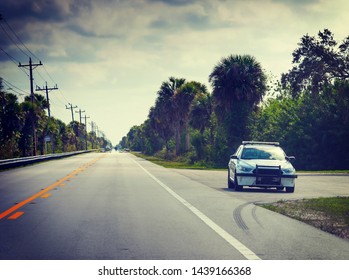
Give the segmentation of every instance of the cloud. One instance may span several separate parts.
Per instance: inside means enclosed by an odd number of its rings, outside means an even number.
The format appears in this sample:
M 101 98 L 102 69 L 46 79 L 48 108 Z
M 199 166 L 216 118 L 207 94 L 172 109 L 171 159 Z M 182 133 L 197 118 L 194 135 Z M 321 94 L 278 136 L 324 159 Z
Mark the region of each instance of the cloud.
M 287 5 L 288 6 L 302 6 L 311 4 L 320 2 L 322 1 L 316 0 L 271 0 L 274 2 L 279 3 L 283 3 Z
M 165 4 L 171 6 L 185 6 L 190 5 L 194 3 L 199 2 L 199 0 L 148 0 L 149 3 L 156 3 L 156 2 Z
M 77 15 L 81 6 L 77 5 L 77 1 L 61 0 L 54 0 L 50 1 L 42 0 L 35 0 L 31 1 L 23 0 L 18 0 L 14 1 L 2 1 L 1 8 L 2 12 L 6 15 L 6 18 L 10 21 L 24 21 L 28 22 L 32 21 L 51 22 L 58 22 L 64 20 L 68 17 L 72 17 Z M 90 1 L 80 1 L 84 6 L 89 5 Z
M 329 28 L 339 41 L 348 35 L 347 27 L 349 22 L 346 11 L 349 7 L 347 0 L 326 1 L 322 0 L 295 1 L 287 0 L 238 0 L 234 1 L 188 0 L 52 0 L 0 0 L 0 12 L 30 50 L 41 59 L 60 88 L 64 90 L 66 99 L 58 100 L 60 94 L 53 93 L 52 101 L 53 105 L 52 112 L 63 112 L 58 117 L 68 122 L 70 117 L 63 106 L 63 110 L 57 105 L 68 101 L 83 108 L 104 129 L 108 127 L 107 135 L 116 141 L 126 134 L 131 125 L 142 123 L 146 118 L 150 106 L 154 104 L 156 93 L 161 83 L 170 76 L 182 77 L 188 80 L 196 80 L 208 85 L 208 77 L 214 66 L 221 58 L 233 54 L 247 54 L 255 56 L 264 68 L 277 76 L 291 68 L 291 55 L 301 37 L 307 33 L 314 35 L 324 28 Z M 28 86 L 28 78 L 12 63 L 1 62 L 9 58 L 0 51 L 0 76 L 15 84 L 23 85 L 25 90 Z M 28 61 L 28 57 L 24 56 L 0 28 L 0 46 L 24 64 Z M 35 82 L 41 86 L 45 81 L 35 72 Z M 35 69 L 46 79 L 45 73 L 39 68 Z

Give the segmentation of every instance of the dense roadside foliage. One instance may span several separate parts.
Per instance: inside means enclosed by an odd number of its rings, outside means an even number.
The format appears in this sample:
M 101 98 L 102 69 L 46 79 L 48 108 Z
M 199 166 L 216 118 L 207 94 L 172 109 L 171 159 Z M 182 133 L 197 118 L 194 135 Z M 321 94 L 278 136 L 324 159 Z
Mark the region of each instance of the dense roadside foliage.
M 182 161 L 199 166 L 218 167 L 226 167 L 229 157 L 243 140 L 279 141 L 289 155 L 294 155 L 297 159 L 295 164 L 298 169 L 311 170 L 349 169 L 349 36 L 340 45 L 335 41 L 332 33 L 327 29 L 319 32 L 317 37 L 306 35 L 302 37 L 297 49 L 293 53 L 293 68 L 287 73 L 283 74 L 275 87 L 268 87 L 270 83 L 261 66 L 252 55 L 231 55 L 220 60 L 208 77 L 213 90 L 210 94 L 204 85 L 197 82 L 171 77 L 161 84 L 155 104 L 150 110 L 147 120 L 141 126 L 134 126 L 122 140 L 120 146 L 165 159 Z
M 37 154 L 65 152 L 105 147 L 110 144 L 108 140 L 98 136 L 93 132 L 87 133 L 85 125 L 78 122 L 72 122 L 67 125 L 60 120 L 52 117 L 48 118 L 45 109 L 47 109 L 47 103 L 43 96 L 35 94 L 35 99 L 33 104 L 28 96 L 24 101 L 20 103 L 16 95 L 7 92 L 3 89 L 1 77 L 0 79 L 0 159 L 13 158 L 23 156 L 30 156 L 34 154 L 33 143 L 36 139 Z M 51 141 L 44 142 L 48 135 Z M 36 133 L 36 138 L 32 137 L 34 129 Z
M 158 92 L 155 104 L 149 111 L 148 119 L 141 125 L 132 127 L 120 143 L 122 147 L 167 159 L 182 161 L 197 165 L 225 167 L 230 156 L 242 140 L 279 141 L 289 155 L 294 155 L 297 159 L 295 164 L 298 169 L 314 170 L 349 169 L 349 36 L 340 45 L 335 41 L 332 33 L 326 29 L 314 37 L 307 35 L 302 37 L 297 49 L 293 53 L 293 67 L 289 72 L 282 75 L 277 87 L 268 87 L 268 80 L 261 66 L 252 55 L 231 55 L 220 60 L 208 77 L 212 87 L 212 93 L 209 93 L 204 85 L 198 82 L 172 77 L 162 83 Z
M 277 140 L 281 143 L 288 154 L 295 155 L 297 159 L 295 163 L 297 167 L 306 170 L 333 170 L 348 169 L 349 165 L 349 82 L 342 82 L 336 81 L 335 83 L 322 90 L 315 100 L 310 94 L 301 94 L 298 98 L 294 99 L 289 96 L 280 96 L 279 98 L 268 100 L 257 113 L 253 114 L 250 121 L 250 127 L 251 139 L 257 139 L 263 141 Z

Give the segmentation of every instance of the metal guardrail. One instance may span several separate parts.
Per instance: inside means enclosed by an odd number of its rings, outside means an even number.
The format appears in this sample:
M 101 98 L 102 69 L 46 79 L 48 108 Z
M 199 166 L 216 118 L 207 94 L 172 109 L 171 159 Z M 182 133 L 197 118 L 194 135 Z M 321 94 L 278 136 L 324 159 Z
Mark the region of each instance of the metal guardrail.
M 24 157 L 8 159 L 0 160 L 0 170 L 2 169 L 6 169 L 36 163 L 40 162 L 45 161 L 67 157 L 91 152 L 98 151 L 99 150 L 82 150 L 84 151 L 67 152 L 63 153 L 51 154 L 34 156 L 28 157 Z

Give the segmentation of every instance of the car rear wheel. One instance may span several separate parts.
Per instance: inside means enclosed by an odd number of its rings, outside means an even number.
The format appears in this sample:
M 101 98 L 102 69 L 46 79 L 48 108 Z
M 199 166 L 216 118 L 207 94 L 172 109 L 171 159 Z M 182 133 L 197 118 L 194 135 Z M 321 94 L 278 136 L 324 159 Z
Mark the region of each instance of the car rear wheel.
M 286 193 L 294 193 L 295 187 L 286 187 Z

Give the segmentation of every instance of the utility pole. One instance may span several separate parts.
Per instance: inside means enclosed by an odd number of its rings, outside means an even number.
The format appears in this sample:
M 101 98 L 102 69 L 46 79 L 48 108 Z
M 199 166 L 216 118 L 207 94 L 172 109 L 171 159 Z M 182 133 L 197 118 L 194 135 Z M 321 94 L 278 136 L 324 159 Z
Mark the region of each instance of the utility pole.
M 85 114 L 84 119 L 86 133 L 85 144 L 85 150 L 88 150 L 88 140 L 87 125 L 87 119 L 91 117 L 87 117 Z
M 68 102 L 69 106 L 66 105 L 66 109 L 70 109 L 71 111 L 72 121 L 72 125 L 75 137 L 75 142 L 76 150 L 78 150 L 78 147 L 77 138 L 75 134 L 74 127 L 75 127 L 74 114 L 74 109 L 78 107 L 76 106 L 72 107 L 74 106 L 70 103 L 69 104 Z
M 92 149 L 94 149 L 94 142 L 95 134 L 94 127 L 95 129 L 95 124 L 92 120 L 91 122 L 90 125 L 91 123 L 92 138 Z
M 39 66 L 40 66 L 44 65 L 41 62 L 41 60 L 39 63 L 35 64 L 32 63 L 31 57 L 29 57 L 29 64 L 24 65 L 20 63 L 19 63 L 18 67 L 24 67 L 28 69 L 29 69 L 30 75 L 30 90 L 31 102 L 34 108 L 34 97 L 33 80 L 34 82 L 33 73 L 33 69 L 34 69 Z M 33 140 L 33 156 L 36 156 L 37 150 L 37 141 L 35 124 L 34 119 L 34 113 L 32 113 L 32 118 L 31 116 L 32 122 Z
M 31 89 L 30 93 L 32 105 L 34 102 L 34 97 L 33 80 L 34 82 L 33 73 L 33 69 L 34 69 L 39 66 L 41 66 L 43 65 L 41 61 L 37 64 L 33 64 L 31 58 L 30 56 L 29 60 L 29 64 L 24 65 L 20 63 L 19 63 L 18 67 L 29 67 L 30 77 L 30 89 Z
M 86 111 L 82 111 L 80 108 L 79 111 L 74 111 L 77 113 L 79 113 L 79 116 L 80 122 L 79 122 L 81 125 L 82 121 L 82 117 L 81 113 Z M 80 128 L 80 125 L 78 125 L 77 134 L 77 135 L 80 139 L 80 130 L 79 132 Z
M 51 117 L 50 106 L 49 95 L 49 91 L 53 90 L 57 90 L 58 88 L 56 84 L 55 87 L 51 88 L 48 87 L 46 81 L 46 86 L 44 88 L 36 87 L 36 91 L 44 91 L 46 92 L 46 96 L 48 111 L 48 120 L 49 121 Z M 51 141 L 52 151 L 53 154 L 54 152 L 54 142 L 53 135 L 50 135 L 49 133 L 48 137 L 44 136 L 45 145 L 46 147 L 46 142 L 47 142 Z M 48 127 L 48 123 L 47 121 L 47 129 Z M 48 129 L 47 130 L 48 132 Z
M 72 119 L 73 127 L 74 125 L 74 113 L 73 109 L 77 108 L 77 106 L 72 107 L 74 106 L 70 103 L 69 104 L 68 102 L 69 106 L 66 105 L 66 109 L 70 109 L 71 111 Z
M 82 117 L 81 113 L 85 112 L 85 109 L 83 112 L 80 108 L 79 111 L 75 111 L 75 113 L 79 113 L 80 123 L 82 123 Z
M 48 105 L 48 115 L 49 119 L 51 116 L 50 109 L 49 94 L 48 96 L 49 91 L 53 90 L 57 90 L 58 88 L 56 84 L 53 88 L 48 88 L 47 83 L 46 81 L 46 86 L 43 88 L 41 88 L 37 86 L 36 91 L 46 91 L 46 98 Z

